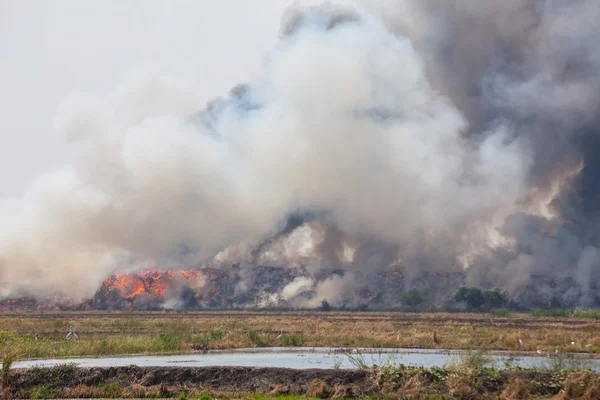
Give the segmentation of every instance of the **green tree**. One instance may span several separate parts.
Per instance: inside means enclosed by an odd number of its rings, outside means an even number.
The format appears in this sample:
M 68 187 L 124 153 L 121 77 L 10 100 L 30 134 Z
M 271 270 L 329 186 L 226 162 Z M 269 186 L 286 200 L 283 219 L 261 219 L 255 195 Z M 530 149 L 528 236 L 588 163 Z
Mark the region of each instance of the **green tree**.
M 407 292 L 402 293 L 400 297 L 403 304 L 412 308 L 415 313 L 418 306 L 426 300 L 426 298 L 418 289 L 412 289 Z
M 507 296 L 498 289 L 494 289 L 492 290 L 487 290 L 483 292 L 483 296 L 484 296 L 487 307 L 491 309 L 496 308 L 501 308 L 505 307 L 508 302 Z
M 454 297 L 457 302 L 461 302 L 466 303 L 468 307 L 472 309 L 476 309 L 482 306 L 486 301 L 486 300 L 481 289 L 476 287 L 462 287 L 457 290 Z
M 465 286 L 461 286 L 456 292 L 454 296 L 455 301 L 458 302 L 466 302 L 467 295 L 469 291 L 469 288 Z

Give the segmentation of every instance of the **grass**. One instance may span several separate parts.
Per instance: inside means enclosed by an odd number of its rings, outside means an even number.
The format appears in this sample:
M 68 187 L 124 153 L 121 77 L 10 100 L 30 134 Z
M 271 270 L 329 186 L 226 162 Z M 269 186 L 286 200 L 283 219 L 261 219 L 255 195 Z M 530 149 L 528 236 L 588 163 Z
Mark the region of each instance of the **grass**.
M 259 400 L 301 400 L 318 399 L 304 396 L 296 395 L 279 395 L 259 394 L 252 394 L 246 397 L 250 398 L 248 399 Z
M 543 370 L 547 370 L 556 372 L 563 371 L 576 371 L 589 369 L 591 366 L 590 359 L 584 355 L 568 353 L 555 353 L 543 358 L 538 365 L 536 369 Z
M 254 329 L 249 327 L 248 332 L 248 337 L 253 345 L 259 347 L 265 347 L 267 344 L 265 338 Z
M 489 315 L 493 317 L 509 317 L 510 315 L 510 311 L 507 309 L 501 308 L 497 308 L 499 309 L 494 309 L 490 310 Z
M 367 347 L 380 348 L 385 347 L 523 351 L 562 352 L 600 352 L 600 321 L 592 318 L 577 319 L 573 316 L 584 311 L 577 310 L 568 317 L 542 318 L 520 314 L 510 314 L 507 318 L 501 309 L 496 315 L 482 314 L 346 313 L 342 312 L 316 313 L 293 312 L 285 313 L 252 313 L 204 312 L 160 313 L 138 316 L 134 313 L 107 313 L 97 317 L 95 313 L 60 313 L 57 318 L 48 318 L 41 314 L 4 315 L 0 317 L 0 355 L 9 350 L 17 352 L 24 358 L 54 358 L 74 356 L 92 356 L 176 352 L 196 350 L 280 346 Z M 80 340 L 64 340 L 69 326 L 74 325 Z M 279 341 L 275 339 L 283 327 L 286 331 Z
M 19 358 L 17 353 L 11 350 L 5 350 L 2 359 L 2 367 L 0 373 L 0 382 L 3 388 L 7 387 L 9 383 L 10 375 L 10 370 L 14 362 Z
M 483 351 L 464 352 L 455 362 L 445 368 L 435 367 L 431 368 L 406 366 L 389 361 L 385 364 L 370 366 L 366 363 L 362 354 L 348 354 L 347 357 L 356 368 L 372 371 L 372 379 L 375 387 L 387 390 L 399 391 L 406 394 L 406 398 L 449 399 L 473 399 L 477 398 L 509 400 L 514 399 L 535 399 L 548 398 L 548 394 L 557 395 L 556 399 L 593 399 L 600 398 L 600 374 L 587 370 L 585 360 L 574 356 L 557 354 L 547 358 L 545 362 L 533 368 L 524 368 L 508 366 L 503 370 L 488 366 L 491 358 Z
M 489 355 L 484 352 L 480 351 L 467 351 L 460 354 L 450 367 L 455 370 L 464 370 L 473 371 L 484 368 L 489 364 L 490 364 L 491 358 Z
M 286 346 L 290 347 L 294 347 L 303 346 L 308 340 L 309 339 L 301 335 L 295 334 L 288 334 L 281 337 L 281 342 Z
M 564 318 L 584 318 L 600 320 L 600 309 L 574 309 L 564 308 L 546 309 L 536 308 L 531 311 L 531 315 L 535 317 L 541 317 Z

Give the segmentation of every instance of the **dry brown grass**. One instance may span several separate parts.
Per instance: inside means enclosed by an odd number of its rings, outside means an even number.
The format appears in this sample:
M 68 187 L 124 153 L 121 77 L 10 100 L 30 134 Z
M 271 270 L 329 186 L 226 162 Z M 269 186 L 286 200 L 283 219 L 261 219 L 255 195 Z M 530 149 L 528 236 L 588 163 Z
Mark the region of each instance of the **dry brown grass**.
M 525 399 L 529 398 L 531 394 L 535 388 L 532 382 L 527 381 L 520 377 L 515 377 L 510 379 L 506 387 L 500 396 L 500 400 L 518 400 Z
M 142 398 L 146 397 L 148 391 L 146 388 L 139 384 L 134 384 L 129 387 L 126 391 L 129 396 L 133 398 Z
M 327 398 L 330 396 L 331 390 L 326 383 L 319 379 L 315 379 L 310 383 L 306 393 L 306 395 L 310 397 L 323 398 Z
M 451 373 L 448 375 L 446 383 L 450 394 L 459 398 L 471 398 L 477 393 L 475 389 L 471 386 L 471 382 L 470 377 L 468 374 L 456 371 Z
M 269 394 L 272 395 L 276 396 L 281 395 L 285 395 L 289 394 L 291 390 L 290 385 L 284 384 L 277 384 Z
M 473 314 L 437 314 L 306 312 L 272 313 L 246 312 L 190 312 L 186 313 L 125 314 L 121 313 L 58 313 L 49 318 L 40 318 L 40 315 L 0 316 L 0 331 L 10 332 L 15 338 L 0 344 L 0 352 L 9 342 L 22 350 L 25 358 L 79 355 L 116 354 L 126 352 L 137 353 L 161 351 L 156 339 L 161 335 L 175 334 L 182 345 L 174 347 L 178 350 L 191 350 L 202 347 L 206 336 L 207 346 L 212 349 L 270 346 L 281 346 L 283 342 L 274 340 L 282 328 L 286 334 L 301 337 L 304 346 L 361 347 L 405 347 L 492 350 L 543 352 L 565 351 L 600 352 L 600 321 L 594 320 L 535 318 L 523 315 L 508 317 L 495 317 Z M 64 337 L 72 323 L 81 340 L 66 347 Z
M 415 374 L 406 380 L 406 381 L 398 391 L 398 394 L 409 397 L 413 397 L 426 392 L 430 386 L 430 384 L 426 377 L 421 374 Z
M 100 388 L 91 386 L 84 385 L 80 385 L 76 387 L 65 392 L 65 397 L 86 399 L 93 398 L 101 398 L 104 394 Z
M 559 400 L 569 400 L 573 399 L 594 400 L 600 399 L 600 376 L 584 371 L 583 372 L 571 373 L 567 378 L 564 388 L 554 399 Z

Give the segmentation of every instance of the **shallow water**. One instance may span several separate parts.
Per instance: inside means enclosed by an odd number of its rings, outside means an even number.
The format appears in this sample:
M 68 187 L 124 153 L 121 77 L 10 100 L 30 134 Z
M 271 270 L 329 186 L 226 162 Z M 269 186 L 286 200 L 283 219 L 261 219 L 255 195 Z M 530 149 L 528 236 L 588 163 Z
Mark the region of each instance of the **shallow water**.
M 13 368 L 30 368 L 36 366 L 51 366 L 68 363 L 74 363 L 81 367 L 113 367 L 134 365 L 145 367 L 185 366 L 189 367 L 220 366 L 280 367 L 297 369 L 316 368 L 328 369 L 333 368 L 349 369 L 357 367 L 352 359 L 361 361 L 368 365 L 404 364 L 405 365 L 431 367 L 435 366 L 443 367 L 460 359 L 461 351 L 446 351 L 423 349 L 357 349 L 357 354 L 346 355 L 347 349 L 319 348 L 261 348 L 259 349 L 241 349 L 179 355 L 110 357 L 102 358 L 75 358 L 19 361 L 13 364 Z M 508 361 L 512 366 L 549 368 L 554 361 L 546 357 L 519 356 L 511 357 L 498 353 L 492 353 L 489 357 L 496 368 L 503 368 Z M 573 367 L 588 368 L 600 371 L 600 359 L 580 359 L 585 355 L 577 355 L 578 360 L 574 361 L 566 360 L 563 368 Z

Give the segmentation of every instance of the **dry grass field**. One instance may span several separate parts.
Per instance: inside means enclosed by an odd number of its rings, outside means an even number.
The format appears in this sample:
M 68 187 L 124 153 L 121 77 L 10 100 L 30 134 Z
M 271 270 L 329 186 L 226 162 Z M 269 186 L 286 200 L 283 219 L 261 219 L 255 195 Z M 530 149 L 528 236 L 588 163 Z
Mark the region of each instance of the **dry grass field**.
M 96 312 L 26 313 L 0 315 L 0 352 L 16 354 L 18 358 L 41 358 L 88 355 L 132 354 L 254 347 L 287 346 L 384 347 L 495 350 L 534 352 L 547 352 L 562 351 L 600 353 L 600 321 L 592 319 L 558 318 L 537 318 L 526 315 L 515 315 L 507 317 L 493 317 L 483 314 L 443 314 L 320 312 L 160 312 L 156 313 Z M 74 326 L 79 340 L 65 340 L 70 325 Z M 276 339 L 282 329 L 284 333 L 280 340 Z

